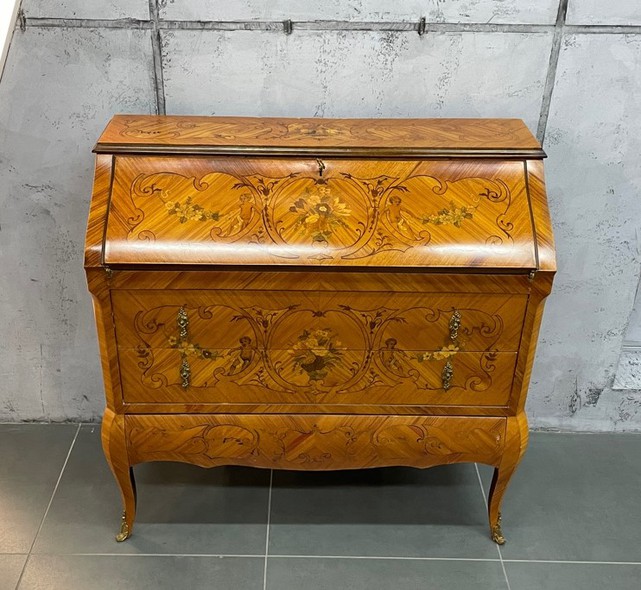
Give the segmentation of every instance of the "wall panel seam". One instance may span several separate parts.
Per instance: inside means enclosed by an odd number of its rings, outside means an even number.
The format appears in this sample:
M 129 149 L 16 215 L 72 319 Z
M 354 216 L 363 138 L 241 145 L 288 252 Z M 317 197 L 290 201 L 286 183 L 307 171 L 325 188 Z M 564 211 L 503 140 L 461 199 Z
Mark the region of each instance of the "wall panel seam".
M 25 21 L 26 27 L 55 28 L 117 28 L 173 30 L 255 31 L 285 32 L 283 21 L 277 20 L 218 21 L 208 20 L 163 20 L 158 17 L 147 20 L 141 19 L 92 19 L 27 17 Z M 568 32 L 580 34 L 641 34 L 641 25 L 592 25 L 542 24 L 512 24 L 427 22 L 425 33 L 456 33 L 475 32 L 498 33 L 547 33 L 556 32 L 561 27 Z M 291 21 L 293 32 L 300 31 L 407 32 L 419 33 L 419 23 L 411 21 L 379 21 L 375 22 L 335 21 Z
M 156 99 L 156 114 L 162 115 L 166 114 L 166 108 L 164 84 L 164 79 L 162 59 L 162 51 L 161 38 L 159 26 L 159 10 L 157 0 L 149 0 L 149 9 L 152 27 L 151 30 L 151 36 L 153 67 L 153 77 Z
M 543 146 L 549 115 L 552 96 L 556 79 L 556 75 L 560 53 L 568 6 L 568 0 L 560 0 L 558 10 L 548 67 L 541 105 L 541 109 L 536 134 L 539 141 Z

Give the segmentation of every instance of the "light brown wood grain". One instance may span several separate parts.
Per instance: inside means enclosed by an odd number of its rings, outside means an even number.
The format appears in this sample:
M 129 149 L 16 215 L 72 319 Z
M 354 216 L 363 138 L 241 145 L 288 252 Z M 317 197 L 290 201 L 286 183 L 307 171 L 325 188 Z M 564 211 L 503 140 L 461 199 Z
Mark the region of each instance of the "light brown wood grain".
M 85 267 L 101 267 L 103 260 L 104 236 L 108 212 L 108 205 L 111 194 L 111 187 L 113 164 L 113 156 L 100 154 L 96 156 L 94 180 L 92 196 L 88 220 L 85 243 Z
M 92 269 L 87 275 L 92 278 L 92 297 L 100 354 L 104 388 L 107 408 L 113 411 L 121 411 L 123 400 L 121 386 L 121 380 L 115 335 L 115 329 L 108 286 L 109 282 L 104 270 Z
M 523 334 L 516 367 L 510 404 L 515 414 L 523 412 L 525 406 L 532 368 L 534 361 L 539 331 L 543 315 L 545 300 L 549 292 L 546 278 L 542 272 L 535 280 L 539 287 L 530 298 L 523 329 Z
M 146 461 L 182 461 L 208 467 L 229 464 L 236 464 L 267 468 L 335 470 L 397 465 L 423 467 L 451 463 L 474 461 L 499 466 L 505 443 L 506 418 L 406 417 L 395 416 L 309 415 L 275 416 L 223 415 L 126 416 L 126 434 L 133 464 Z
M 96 151 L 114 152 L 134 148 L 139 152 L 151 151 L 155 148 L 167 152 L 190 149 L 194 153 L 236 150 L 240 153 L 288 153 L 299 155 L 303 153 L 342 154 L 366 153 L 375 155 L 417 153 L 437 155 L 452 152 L 487 152 L 491 155 L 528 151 L 543 155 L 540 144 L 520 119 L 306 119 L 278 118 L 116 115 L 111 121 L 97 142 Z
M 506 489 L 527 448 L 529 432 L 525 412 L 520 412 L 514 416 L 507 418 L 503 453 L 499 465 L 495 468 L 490 488 L 488 500 L 488 510 L 491 533 L 493 540 L 499 544 L 506 543 L 501 528 L 501 506 Z
M 343 269 L 339 271 L 324 268 L 318 269 L 268 267 L 251 270 L 242 266 L 196 268 L 189 267 L 178 270 L 170 265 L 155 265 L 138 270 L 111 267 L 110 289 L 114 292 L 124 290 L 130 291 L 147 289 L 168 291 L 191 289 L 197 290 L 234 291 L 240 290 L 353 292 L 356 284 L 359 292 L 410 293 L 436 294 L 453 293 L 476 295 L 511 294 L 529 294 L 534 286 L 527 273 L 513 274 L 493 274 L 440 272 L 429 267 L 405 273 L 402 269 Z M 102 274 L 89 269 L 88 276 L 90 281 Z M 545 276 L 552 277 L 547 273 L 538 273 L 537 284 Z
M 458 462 L 481 462 L 495 467 L 488 508 L 492 539 L 501 544 L 500 509 L 508 484 L 527 446 L 527 422 L 524 410 L 545 298 L 550 293 L 556 266 L 540 146 L 520 120 L 366 120 L 270 119 L 118 115 L 100 138 L 85 250 L 86 279 L 93 298 L 107 404 L 102 427 L 103 448 L 120 490 L 125 513 L 119 541 L 131 535 L 137 503 L 132 466 L 143 461 L 182 461 L 208 467 L 228 464 L 291 469 L 345 469 L 397 465 L 423 467 Z
M 153 414 L 158 415 L 181 414 L 245 414 L 252 413 L 260 415 L 267 414 L 297 415 L 308 414 L 392 415 L 413 416 L 434 416 L 507 417 L 515 415 L 508 405 L 498 406 L 459 405 L 455 406 L 437 405 L 413 405 L 409 404 L 397 405 L 383 404 L 373 405 L 368 403 L 354 404 L 345 403 L 341 404 L 267 403 L 212 403 L 199 401 L 194 403 L 176 402 L 156 402 L 151 403 L 139 402 L 124 402 L 120 411 L 125 414 L 134 415 Z
M 322 171 L 318 159 L 206 158 L 124 156 L 116 158 L 112 200 L 109 208 L 104 256 L 106 264 L 250 264 L 294 266 L 431 268 L 536 269 L 536 245 L 528 201 L 524 165 L 517 161 L 420 161 L 322 160 Z
M 556 269 L 555 248 L 552 224 L 548 208 L 546 195 L 543 164 L 541 160 L 528 160 L 526 164 L 528 187 L 528 192 L 535 230 L 537 244 L 538 270 L 554 273 Z
M 460 353 L 447 359 L 420 362 L 410 356 L 396 369 L 388 369 L 383 363 L 381 354 L 368 355 L 366 351 L 346 351 L 341 354 L 342 367 L 335 367 L 324 376 L 314 380 L 304 371 L 297 371 L 287 351 L 270 351 L 264 356 L 256 354 L 246 368 L 234 367 L 238 352 L 233 350 L 212 351 L 215 359 L 189 358 L 191 373 L 190 385 L 184 389 L 181 385 L 181 353 L 172 349 L 152 349 L 142 352 L 130 349 L 118 349 L 124 400 L 128 403 L 267 403 L 288 404 L 295 408 L 296 404 L 320 405 L 339 404 L 450 406 L 450 411 L 455 414 L 458 406 L 499 406 L 508 404 L 517 354 L 513 353 Z M 453 372 L 450 389 L 444 391 L 441 376 L 446 362 L 450 362 Z M 278 371 L 271 368 L 278 362 L 282 368 Z M 425 354 L 417 351 L 416 356 Z
M 242 337 L 250 337 L 253 347 L 288 350 L 295 345 L 303 331 L 328 330 L 337 336 L 332 346 L 339 350 L 383 350 L 389 346 L 389 339 L 395 339 L 395 348 L 400 351 L 439 350 L 454 345 L 459 351 L 518 351 L 527 299 L 527 295 L 468 294 L 456 292 L 439 294 L 390 292 L 382 293 L 277 290 L 170 290 L 114 290 L 112 297 L 115 312 L 118 346 L 125 348 L 169 348 L 178 337 L 177 314 L 182 307 L 188 318 L 189 341 L 207 349 L 232 349 L 238 347 Z M 453 340 L 450 325 L 456 313 L 459 325 Z
M 124 541 L 132 532 L 136 514 L 136 490 L 134 476 L 125 433 L 125 417 L 121 414 L 117 414 L 107 408 L 104 414 L 101 431 L 103 448 L 107 461 L 118 484 L 122 498 L 123 508 L 122 525 L 119 540 Z

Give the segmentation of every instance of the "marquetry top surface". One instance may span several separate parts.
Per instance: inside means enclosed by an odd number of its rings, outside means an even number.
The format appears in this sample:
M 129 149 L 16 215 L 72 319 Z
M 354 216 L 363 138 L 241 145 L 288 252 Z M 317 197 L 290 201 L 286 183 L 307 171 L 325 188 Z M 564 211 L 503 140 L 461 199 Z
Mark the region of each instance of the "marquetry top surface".
M 386 155 L 391 156 L 452 154 L 489 156 L 497 154 L 524 156 L 535 158 L 544 156 L 539 143 L 520 119 L 340 119 L 166 116 L 117 115 L 111 121 L 96 144 L 96 152 L 118 152 L 253 153 L 277 155 L 301 154 L 328 155 Z

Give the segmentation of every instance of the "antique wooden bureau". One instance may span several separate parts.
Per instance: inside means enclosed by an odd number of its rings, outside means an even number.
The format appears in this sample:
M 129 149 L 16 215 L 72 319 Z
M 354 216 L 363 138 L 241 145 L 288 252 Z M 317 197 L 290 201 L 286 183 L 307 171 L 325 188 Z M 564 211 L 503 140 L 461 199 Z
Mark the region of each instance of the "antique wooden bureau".
M 479 462 L 496 467 L 488 499 L 491 539 L 503 544 L 499 512 L 505 490 L 529 439 L 524 406 L 544 300 L 550 291 L 555 268 L 555 256 L 544 183 L 541 147 L 521 121 L 506 119 L 347 120 L 134 116 L 115 116 L 97 142 L 95 178 L 87 231 L 85 265 L 96 316 L 107 404 L 102 427 L 103 449 L 119 486 L 124 506 L 119 542 L 131 535 L 137 507 L 132 465 L 148 461 L 181 461 L 207 467 L 231 464 L 270 468 L 323 470 L 402 465 L 422 468 L 456 462 Z

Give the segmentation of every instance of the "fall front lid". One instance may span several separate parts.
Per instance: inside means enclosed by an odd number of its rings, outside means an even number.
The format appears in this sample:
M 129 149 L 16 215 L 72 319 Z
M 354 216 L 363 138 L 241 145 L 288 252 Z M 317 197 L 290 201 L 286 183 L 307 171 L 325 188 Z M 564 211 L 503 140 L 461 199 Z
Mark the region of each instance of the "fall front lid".
M 358 134 L 351 145 L 344 129 L 352 130 L 364 121 L 295 120 L 298 126 L 290 139 L 280 136 L 269 145 L 269 120 L 259 128 L 256 119 L 235 119 L 235 133 L 221 133 L 220 125 L 208 144 L 189 127 L 190 143 L 180 136 L 180 128 L 174 125 L 174 138 L 167 131 L 167 123 L 153 136 L 153 118 L 134 118 L 148 134 L 144 144 L 139 141 L 99 142 L 97 151 L 114 153 L 113 174 L 103 254 L 104 264 L 260 265 L 497 268 L 531 270 L 539 267 L 530 191 L 533 187 L 541 193 L 533 196 L 547 215 L 541 179 L 528 183 L 527 157 L 535 157 L 538 144 L 517 139 L 527 131 L 523 124 L 516 130 L 511 119 L 507 128 L 516 145 L 509 149 L 505 137 L 498 137 L 496 147 L 488 146 L 489 128 L 500 129 L 499 120 L 458 122 L 458 135 L 448 140 L 430 138 L 428 120 L 420 126 L 397 123 L 399 137 L 394 136 L 389 122 L 367 121 L 370 131 L 382 126 L 378 137 L 374 132 L 367 147 Z M 479 125 L 485 134 L 485 145 L 470 153 L 470 144 Z M 121 116 L 102 135 L 111 140 L 124 123 Z M 301 156 L 282 155 L 286 145 L 297 146 Z M 458 149 L 462 157 L 457 159 L 438 159 L 439 151 L 452 155 Z M 249 157 L 231 156 L 224 151 L 247 150 Z M 417 150 L 434 154 L 428 159 L 414 157 Z M 408 145 L 408 157 L 402 157 L 402 145 Z M 313 158 L 311 145 L 321 155 Z M 441 130 L 444 120 L 436 120 Z M 408 138 L 411 129 L 417 137 Z M 182 153 L 188 147 L 189 157 Z

